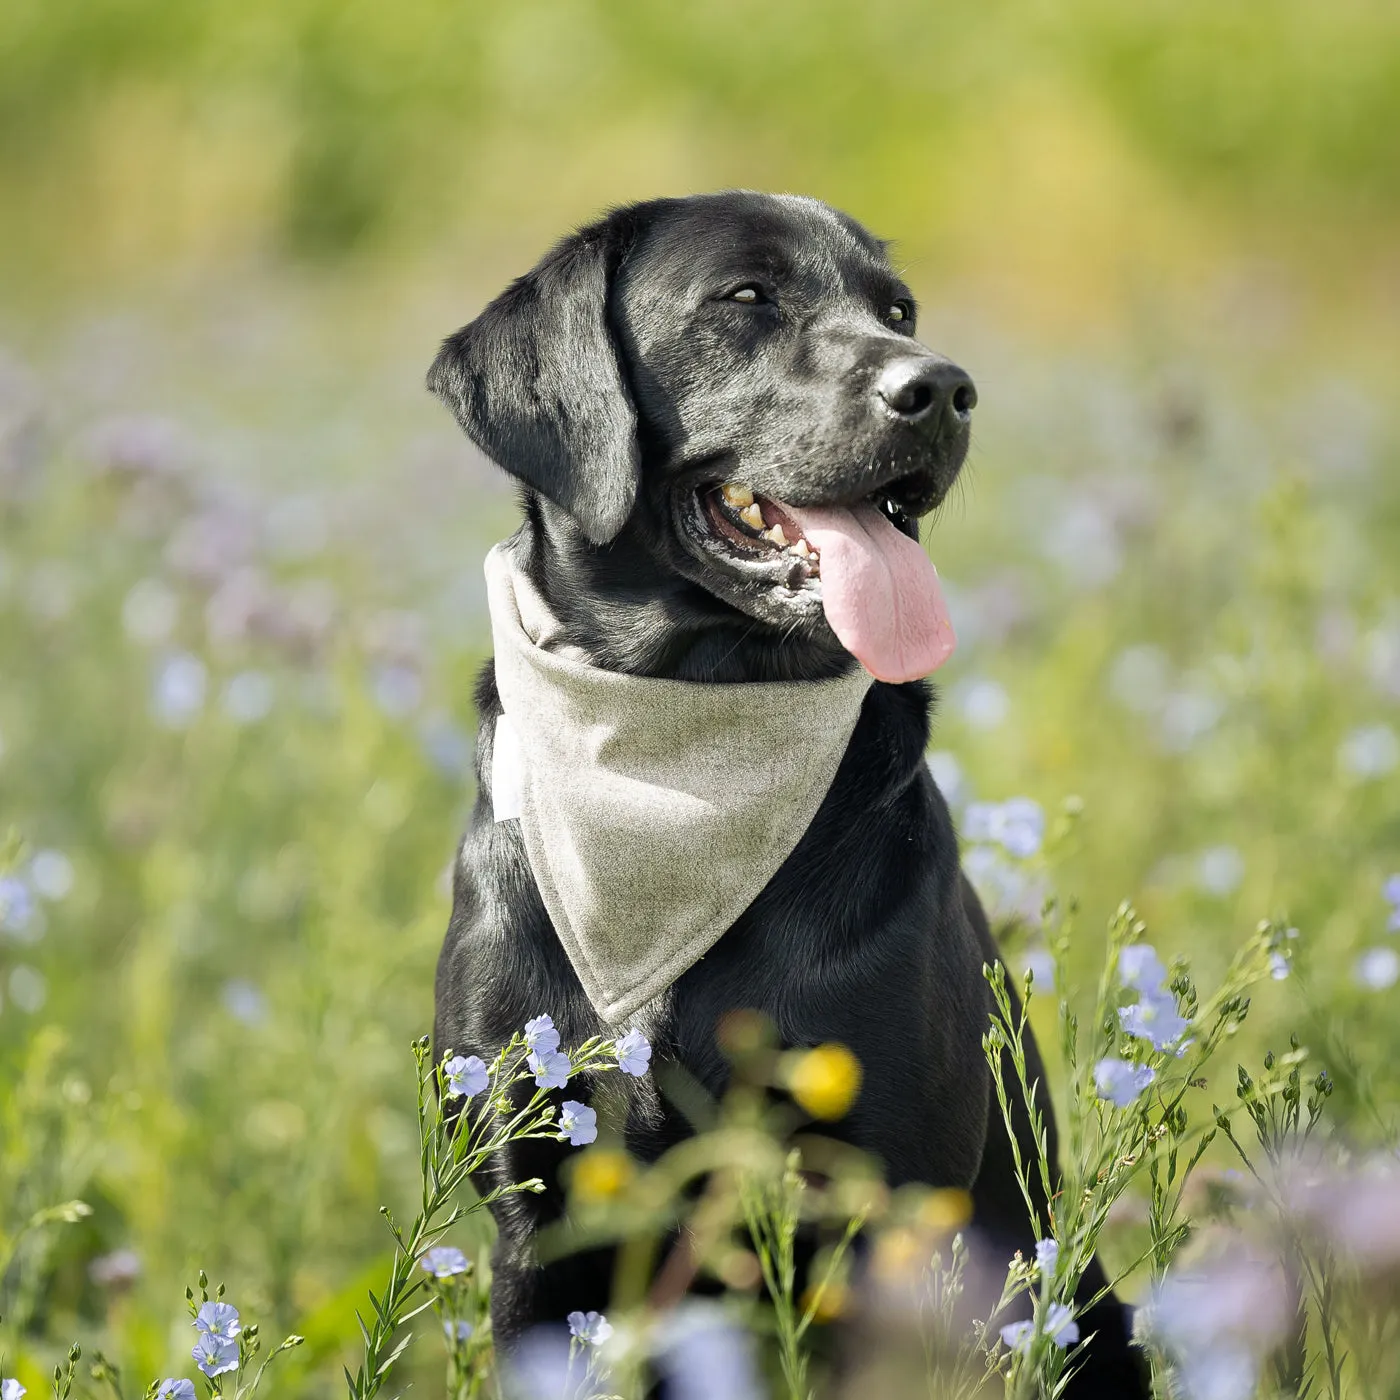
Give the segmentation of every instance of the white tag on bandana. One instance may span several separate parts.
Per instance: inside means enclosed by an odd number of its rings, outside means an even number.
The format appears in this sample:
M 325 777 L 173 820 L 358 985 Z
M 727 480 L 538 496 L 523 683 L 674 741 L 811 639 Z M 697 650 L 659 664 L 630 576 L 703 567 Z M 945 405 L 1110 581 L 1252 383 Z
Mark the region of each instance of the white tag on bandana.
M 503 713 L 496 721 L 492 743 L 491 792 L 495 822 L 521 818 L 524 789 L 524 761 L 518 733 L 509 716 Z

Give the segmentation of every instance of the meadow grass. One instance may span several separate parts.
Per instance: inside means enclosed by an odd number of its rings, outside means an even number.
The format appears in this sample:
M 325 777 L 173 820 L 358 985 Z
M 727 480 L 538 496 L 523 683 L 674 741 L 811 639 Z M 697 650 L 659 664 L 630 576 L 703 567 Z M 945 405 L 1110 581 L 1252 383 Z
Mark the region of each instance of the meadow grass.
M 968 868 L 998 923 L 1009 981 L 1032 979 L 1024 1013 L 988 1025 L 988 1051 L 999 1066 L 1031 1024 L 1046 1055 L 1065 1148 L 1043 1255 L 1010 1268 L 999 1313 L 970 1332 L 957 1308 L 971 1261 L 957 1198 L 884 1191 L 873 1167 L 833 1148 L 821 1129 L 852 1083 L 835 1051 L 815 1062 L 778 1054 L 757 1027 L 734 1027 L 735 1088 L 697 1137 L 646 1169 L 606 1141 L 581 1147 L 568 1182 L 572 1223 L 541 1248 L 620 1242 L 625 1265 L 606 1327 L 541 1342 L 534 1373 L 628 1395 L 649 1365 L 705 1370 L 723 1361 L 734 1394 L 1050 1394 L 1076 1362 L 1066 1306 L 1090 1250 L 1099 1249 L 1137 1302 L 1161 1396 L 1391 1394 L 1400 1368 L 1393 1300 L 1400 1250 L 1394 1162 L 1400 776 L 1400 491 L 1393 418 L 1355 387 L 1334 390 L 1354 408 L 1324 440 L 1288 409 L 1307 375 L 1276 389 L 1241 374 L 1193 384 L 1191 421 L 1170 410 L 1161 375 L 1096 363 L 1088 411 L 1063 408 L 1074 365 L 1046 370 L 985 346 L 1004 407 L 978 441 L 964 498 L 934 522 L 932 541 L 963 642 L 943 681 L 931 763 L 958 816 Z M 419 497 L 346 493 L 319 482 L 233 488 L 203 433 L 61 397 L 43 372 L 5 378 L 0 491 L 0 1375 L 45 1392 L 133 1395 L 163 1377 L 198 1379 L 185 1289 L 201 1277 L 223 1279 L 243 1322 L 224 1395 L 253 1384 L 272 1346 L 248 1356 L 249 1334 L 303 1339 L 276 1357 L 261 1394 L 496 1393 L 486 1215 L 456 1180 L 467 1146 L 443 1132 L 431 1061 L 407 1055 L 431 1019 L 431 969 L 448 913 L 443 875 L 470 796 L 470 680 L 485 651 L 478 561 L 511 512 L 473 478 L 442 485 L 437 520 Z M 707 1310 L 649 1308 L 647 1280 L 656 1265 L 719 1280 L 725 1301 Z M 851 1373 L 834 1380 L 816 1337 L 842 1315 L 873 1340 Z M 816 1286 L 799 1285 L 791 1254 L 798 1223 L 819 1240 Z M 418 1264 L 440 1231 L 469 1267 L 439 1278 Z M 684 1218 L 698 1252 L 675 1264 L 665 1242 Z M 786 1085 L 806 1112 L 770 1105 L 768 1085 Z M 1008 1105 L 1026 1091 L 1014 1073 L 1001 1084 Z M 500 1131 L 558 1131 L 538 1117 Z M 1129 957 L 1149 943 L 1162 971 Z

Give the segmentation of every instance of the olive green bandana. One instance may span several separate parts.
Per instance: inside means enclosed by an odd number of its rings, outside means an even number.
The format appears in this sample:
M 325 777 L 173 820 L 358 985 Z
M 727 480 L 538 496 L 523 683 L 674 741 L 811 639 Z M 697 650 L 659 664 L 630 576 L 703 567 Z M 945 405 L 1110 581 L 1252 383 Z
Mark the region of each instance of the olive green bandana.
M 548 606 L 517 565 L 508 542 L 489 551 L 486 569 L 497 687 L 504 711 L 494 730 L 491 782 L 496 821 L 518 818 L 530 866 L 549 916 L 592 1005 L 606 1021 L 618 1023 L 665 989 L 712 947 L 760 893 L 801 839 L 829 789 L 856 724 L 871 677 L 860 667 L 837 679 L 810 682 L 709 684 L 633 676 L 592 667 L 568 653 Z

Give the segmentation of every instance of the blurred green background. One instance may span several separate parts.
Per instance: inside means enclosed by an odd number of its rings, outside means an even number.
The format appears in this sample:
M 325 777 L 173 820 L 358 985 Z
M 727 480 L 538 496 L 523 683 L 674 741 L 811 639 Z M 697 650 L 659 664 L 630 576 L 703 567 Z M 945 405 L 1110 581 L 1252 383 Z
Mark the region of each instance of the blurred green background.
M 1346 1130 L 1361 1144 L 1394 1144 L 1400 960 L 1382 882 L 1400 867 L 1400 169 L 1400 9 L 1385 0 L 1137 0 L 947 6 L 874 3 L 367 3 L 363 0 L 8 0 L 0 9 L 0 830 L 11 831 L 0 892 L 0 1250 L 36 1208 L 76 1195 L 95 1206 L 86 1222 L 24 1235 L 0 1278 L 0 1346 L 32 1387 L 73 1335 L 143 1376 L 188 1370 L 182 1287 L 202 1265 L 272 1332 L 307 1334 L 278 1391 L 336 1394 L 364 1289 L 387 1255 L 377 1205 L 409 1199 L 416 1176 L 409 1038 L 430 1025 L 432 964 L 449 908 L 442 876 L 471 798 L 471 677 L 486 644 L 480 557 L 516 518 L 511 491 L 420 387 L 436 344 L 568 228 L 621 200 L 741 185 L 824 197 L 887 237 L 923 305 L 921 336 L 971 370 L 982 396 L 965 488 L 928 535 L 963 643 L 944 673 L 934 764 L 955 804 L 1027 793 L 1053 810 L 1074 796 L 1085 814 L 1050 866 L 982 866 L 978 879 L 1003 916 L 1034 912 L 1045 879 L 1080 899 L 1081 975 L 1092 981 L 1107 913 L 1133 895 L 1164 953 L 1188 953 L 1207 981 L 1259 917 L 1285 916 L 1301 929 L 1292 975 L 1260 993 L 1246 1038 L 1278 1046 L 1294 1028 L 1336 1077 Z

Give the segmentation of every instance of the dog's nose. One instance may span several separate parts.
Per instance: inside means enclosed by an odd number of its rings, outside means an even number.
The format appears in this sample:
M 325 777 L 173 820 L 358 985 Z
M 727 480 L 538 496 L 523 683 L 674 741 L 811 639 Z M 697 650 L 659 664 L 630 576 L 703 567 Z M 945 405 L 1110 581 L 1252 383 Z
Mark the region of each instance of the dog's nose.
M 885 366 L 876 380 L 875 391 L 886 406 L 906 422 L 913 423 L 928 420 L 939 423 L 949 419 L 953 425 L 965 426 L 977 401 L 976 389 L 967 373 L 949 361 L 934 357 L 896 359 Z

